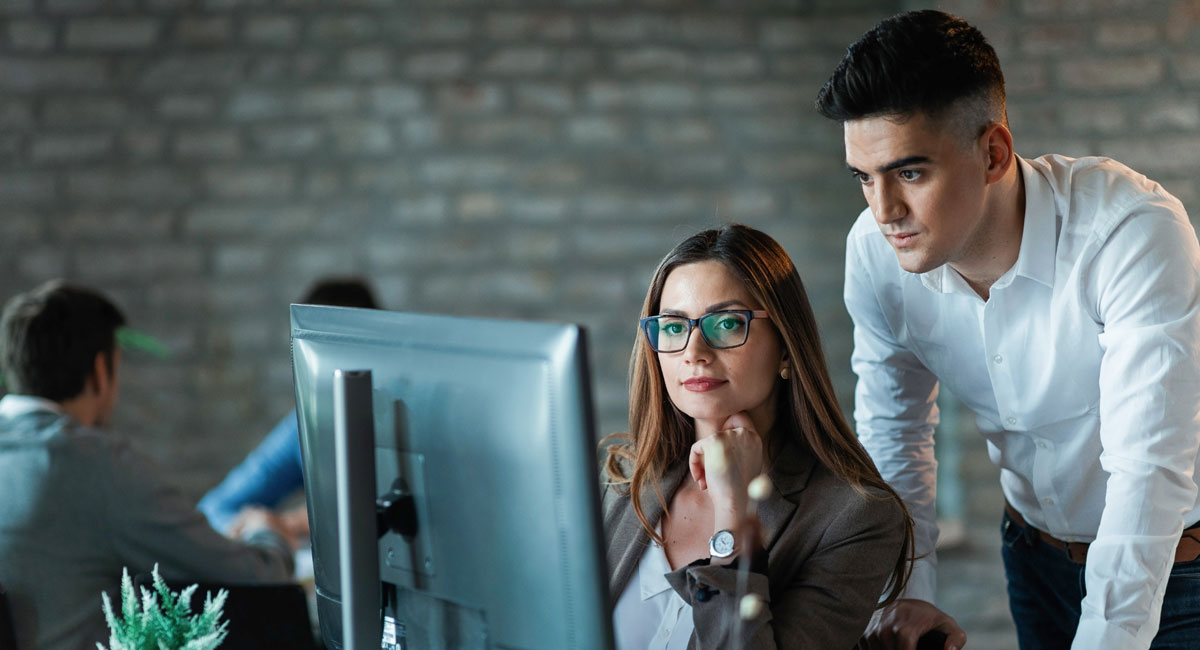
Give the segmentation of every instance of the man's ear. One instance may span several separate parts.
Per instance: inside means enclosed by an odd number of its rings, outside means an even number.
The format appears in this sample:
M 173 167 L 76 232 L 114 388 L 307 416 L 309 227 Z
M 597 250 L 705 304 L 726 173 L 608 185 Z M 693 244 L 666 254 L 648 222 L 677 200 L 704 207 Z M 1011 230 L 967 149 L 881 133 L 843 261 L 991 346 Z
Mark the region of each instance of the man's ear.
M 1013 144 L 1012 135 L 1007 126 L 1000 123 L 992 123 L 987 127 L 983 136 L 988 158 L 986 180 L 988 184 L 995 183 L 1003 178 L 1015 161 L 1015 154 L 1013 150 Z
M 112 378 L 109 372 L 109 362 L 103 352 L 98 352 L 94 359 L 92 370 L 85 382 L 84 391 L 86 392 L 90 391 L 96 394 L 100 394 L 105 390 L 111 382 Z

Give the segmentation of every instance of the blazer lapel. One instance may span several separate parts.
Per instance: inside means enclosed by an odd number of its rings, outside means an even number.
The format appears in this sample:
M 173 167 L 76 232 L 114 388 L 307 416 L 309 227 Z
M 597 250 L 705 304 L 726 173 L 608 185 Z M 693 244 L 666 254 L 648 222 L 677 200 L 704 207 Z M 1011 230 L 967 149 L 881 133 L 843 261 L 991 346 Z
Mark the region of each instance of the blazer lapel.
M 791 497 L 805 487 L 811 475 L 815 462 L 814 456 L 810 453 L 801 453 L 799 445 L 792 443 L 786 445 L 767 473 L 773 484 L 771 495 L 758 505 L 758 516 L 764 533 L 764 548 L 769 551 L 794 514 L 798 505 Z
M 607 560 L 611 568 L 609 590 L 614 604 L 624 590 L 638 565 L 647 546 L 651 541 L 632 505 L 632 498 L 621 497 L 620 506 L 612 513 L 616 520 L 612 522 L 613 542 L 608 549 Z M 658 484 L 663 498 L 669 503 L 687 469 L 687 463 L 678 463 L 668 469 Z M 641 502 L 646 519 L 653 525 L 657 524 L 663 515 L 664 509 L 652 486 L 645 486 L 642 491 Z

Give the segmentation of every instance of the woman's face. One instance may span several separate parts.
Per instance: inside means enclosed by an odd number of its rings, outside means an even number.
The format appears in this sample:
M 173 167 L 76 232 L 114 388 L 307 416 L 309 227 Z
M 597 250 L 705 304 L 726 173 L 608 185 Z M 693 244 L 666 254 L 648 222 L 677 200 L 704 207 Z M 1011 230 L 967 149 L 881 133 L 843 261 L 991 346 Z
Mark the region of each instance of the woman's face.
M 713 349 L 707 344 L 697 328 L 692 329 L 686 348 L 678 352 L 657 354 L 667 392 L 673 404 L 696 421 L 698 434 L 718 430 L 727 418 L 742 411 L 748 412 L 760 433 L 766 434 L 774 419 L 777 381 L 783 364 L 783 352 L 776 329 L 770 320 L 756 318 L 749 323 L 749 334 L 744 346 L 725 349 Z M 704 261 L 679 266 L 670 272 L 665 281 L 658 314 L 670 314 L 695 319 L 711 312 L 725 310 L 759 310 L 763 308 L 722 262 Z

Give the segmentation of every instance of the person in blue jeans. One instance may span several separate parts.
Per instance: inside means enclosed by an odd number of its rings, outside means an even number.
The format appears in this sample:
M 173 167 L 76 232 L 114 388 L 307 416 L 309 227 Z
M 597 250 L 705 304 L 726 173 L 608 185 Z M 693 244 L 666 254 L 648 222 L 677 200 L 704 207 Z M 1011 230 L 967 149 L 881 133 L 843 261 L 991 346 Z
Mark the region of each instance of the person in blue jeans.
M 858 377 L 854 414 L 860 439 L 881 472 L 905 500 L 914 520 L 917 559 L 904 596 L 883 608 L 867 629 L 868 648 L 912 650 L 916 639 L 932 628 L 947 634 L 944 650 L 960 649 L 968 639 L 956 621 L 934 604 L 936 559 L 934 430 L 938 389 L 945 387 L 975 413 L 991 459 L 998 465 L 1004 498 L 1004 558 L 1012 613 L 1021 650 L 1129 650 L 1200 647 L 1200 362 L 1200 245 L 1182 203 L 1157 183 L 1112 159 L 1099 157 L 1017 156 L 1007 117 L 1003 74 L 994 49 L 974 26 L 940 11 L 922 10 L 887 18 L 851 45 L 817 98 L 818 111 L 843 125 L 846 168 L 860 185 L 867 204 L 847 236 L 844 299 L 855 328 L 851 363 Z
M 294 408 L 275 426 L 258 446 L 214 488 L 204 495 L 198 506 L 213 528 L 227 535 L 236 536 L 249 516 L 260 517 L 266 509 L 281 529 L 288 531 L 293 539 L 308 536 L 307 512 L 304 505 L 276 513 L 278 506 L 303 487 L 302 464 L 297 416 Z M 306 304 L 378 309 L 378 304 L 369 285 L 360 278 L 326 278 L 313 285 L 300 302 Z

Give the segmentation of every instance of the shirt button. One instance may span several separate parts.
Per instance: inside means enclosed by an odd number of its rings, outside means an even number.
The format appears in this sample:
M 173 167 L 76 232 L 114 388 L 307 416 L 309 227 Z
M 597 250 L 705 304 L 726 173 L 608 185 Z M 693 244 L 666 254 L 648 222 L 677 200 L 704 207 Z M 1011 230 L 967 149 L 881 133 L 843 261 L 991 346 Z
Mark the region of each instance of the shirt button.
M 1003 358 L 1001 354 L 997 354 L 993 356 L 993 360 L 996 364 L 1000 364 L 1003 362 Z
M 1006 423 L 1010 425 L 1014 425 L 1017 423 L 1017 419 L 1012 416 L 1010 416 L 1006 418 Z
M 1038 440 L 1037 445 L 1040 449 L 1045 449 L 1049 446 L 1043 441 L 1039 441 Z
M 1049 497 L 1047 497 L 1042 499 L 1043 503 L 1047 505 L 1053 505 L 1054 503 L 1054 499 Z

